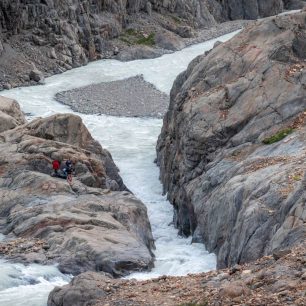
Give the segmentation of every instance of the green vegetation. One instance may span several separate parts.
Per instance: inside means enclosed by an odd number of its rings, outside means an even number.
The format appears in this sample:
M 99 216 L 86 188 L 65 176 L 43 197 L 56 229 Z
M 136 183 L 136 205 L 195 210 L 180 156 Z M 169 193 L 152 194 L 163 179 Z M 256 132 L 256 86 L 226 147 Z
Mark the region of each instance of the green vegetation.
M 136 43 L 138 44 L 150 46 L 154 46 L 155 44 L 155 35 L 156 34 L 152 33 L 150 35 L 146 37 L 144 35 L 142 38 L 138 39 Z
M 263 140 L 263 143 L 268 145 L 271 144 L 275 143 L 283 139 L 290 134 L 294 132 L 294 129 L 292 128 L 287 128 L 280 131 L 274 135 Z
M 128 44 L 129 45 L 141 45 L 154 46 L 155 44 L 155 34 L 153 33 L 148 34 L 141 32 L 138 31 L 134 29 L 128 29 L 118 38 L 122 41 Z
M 299 181 L 303 178 L 299 175 L 294 175 L 293 178 L 293 180 L 298 181 Z

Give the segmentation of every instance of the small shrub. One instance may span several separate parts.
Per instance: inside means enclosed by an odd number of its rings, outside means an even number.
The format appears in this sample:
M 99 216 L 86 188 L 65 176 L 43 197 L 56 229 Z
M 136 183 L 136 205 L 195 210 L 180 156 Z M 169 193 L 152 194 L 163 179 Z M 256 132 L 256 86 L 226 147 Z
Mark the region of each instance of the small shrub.
M 152 33 L 147 37 L 142 37 L 137 40 L 136 43 L 141 45 L 154 46 L 155 44 L 155 35 L 156 34 Z
M 298 181 L 299 181 L 303 178 L 299 175 L 294 175 L 293 178 L 293 180 Z
M 287 128 L 280 131 L 274 135 L 263 140 L 263 143 L 267 145 L 275 143 L 283 139 L 290 134 L 294 132 L 294 129 L 292 128 Z
M 155 44 L 155 35 L 156 34 L 152 33 L 148 35 L 143 34 L 143 33 L 133 29 L 128 29 L 118 38 L 122 41 L 128 44 L 129 45 L 141 45 L 154 46 Z

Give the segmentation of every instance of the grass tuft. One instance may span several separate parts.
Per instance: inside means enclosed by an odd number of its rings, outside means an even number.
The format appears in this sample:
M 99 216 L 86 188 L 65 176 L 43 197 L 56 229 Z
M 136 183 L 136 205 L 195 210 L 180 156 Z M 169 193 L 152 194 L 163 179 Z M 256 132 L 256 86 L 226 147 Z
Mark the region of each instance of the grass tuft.
M 269 145 L 277 142 L 280 141 L 290 134 L 294 132 L 294 129 L 292 128 L 287 128 L 280 131 L 274 135 L 263 140 L 263 143 L 267 145 Z
M 152 33 L 147 37 L 143 37 L 137 40 L 136 43 L 141 45 L 154 46 L 155 44 L 155 35 L 156 34 Z
M 141 45 L 154 46 L 155 44 L 155 35 L 154 33 L 146 34 L 142 32 L 140 32 L 134 29 L 128 29 L 118 38 L 122 41 L 128 44 L 129 45 Z

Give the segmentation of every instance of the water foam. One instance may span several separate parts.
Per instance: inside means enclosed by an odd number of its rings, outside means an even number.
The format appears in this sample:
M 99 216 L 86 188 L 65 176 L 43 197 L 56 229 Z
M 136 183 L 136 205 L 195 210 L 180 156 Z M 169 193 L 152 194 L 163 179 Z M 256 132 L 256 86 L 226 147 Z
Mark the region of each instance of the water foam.
M 159 174 L 158 169 L 153 162 L 155 158 L 155 146 L 162 124 L 162 120 L 154 119 L 117 117 L 77 114 L 81 116 L 93 136 L 105 147 L 110 150 L 116 163 L 127 186 L 146 204 L 157 248 L 155 252 L 156 258 L 155 267 L 150 273 L 134 273 L 130 277 L 145 279 L 165 275 L 183 275 L 211 270 L 216 268 L 216 259 L 214 254 L 208 254 L 203 244 L 191 244 L 191 239 L 186 239 L 178 236 L 175 227 L 168 225 L 172 222 L 173 209 L 162 194 L 162 187 L 158 178 Z M 184 70 L 192 59 L 213 47 L 215 41 L 226 41 L 239 32 L 235 32 L 185 49 L 156 59 L 140 60 L 124 63 L 113 60 L 103 60 L 48 78 L 45 85 L 12 89 L 1 93 L 2 95 L 16 99 L 29 118 L 43 117 L 56 113 L 73 112 L 66 106 L 60 104 L 53 99 L 54 95 L 58 92 L 96 83 L 118 80 L 137 75 L 142 74 L 146 81 L 150 82 L 162 91 L 168 94 L 177 75 Z M 46 304 L 48 293 L 57 285 L 62 285 L 68 282 L 70 278 L 61 274 L 55 266 L 46 266 L 13 264 L 0 260 L 0 305 L 23 305 L 40 306 Z

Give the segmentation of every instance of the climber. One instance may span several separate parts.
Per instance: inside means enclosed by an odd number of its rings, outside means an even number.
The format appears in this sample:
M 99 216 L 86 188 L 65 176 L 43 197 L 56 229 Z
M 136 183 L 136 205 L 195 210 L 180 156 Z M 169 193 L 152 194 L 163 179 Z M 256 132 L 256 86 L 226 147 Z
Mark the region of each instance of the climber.
M 54 160 L 52 163 L 53 171 L 54 169 L 54 173 L 57 177 L 58 174 L 58 170 L 60 169 L 60 162 L 58 160 Z
M 67 178 L 67 180 L 70 184 L 72 181 L 72 175 L 74 168 L 73 170 L 73 165 L 71 160 L 69 159 L 68 159 L 65 164 L 65 169 L 64 167 L 63 171 L 65 174 Z

